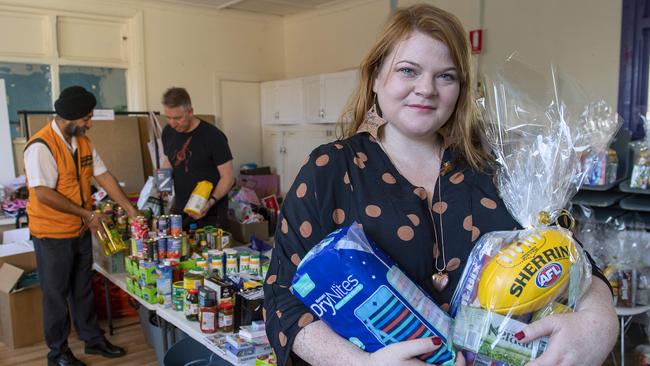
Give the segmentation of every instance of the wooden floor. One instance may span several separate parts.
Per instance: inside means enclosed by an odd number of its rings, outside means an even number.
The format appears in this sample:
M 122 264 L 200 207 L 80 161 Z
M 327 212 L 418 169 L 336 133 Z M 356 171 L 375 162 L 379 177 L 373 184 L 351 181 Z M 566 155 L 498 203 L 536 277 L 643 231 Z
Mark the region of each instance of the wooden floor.
M 155 366 L 158 365 L 156 356 L 154 350 L 146 342 L 137 317 L 125 318 L 115 320 L 116 325 L 133 323 L 137 324 L 115 330 L 114 335 L 110 336 L 106 333 L 107 338 L 114 344 L 118 345 L 126 349 L 126 356 L 115 359 L 111 359 L 96 355 L 86 355 L 84 352 L 84 345 L 82 341 L 78 340 L 74 331 L 69 338 L 69 344 L 72 351 L 76 357 L 89 365 Z M 0 342 L 0 366 L 18 365 L 23 366 L 42 366 L 47 365 L 46 355 L 49 350 L 43 341 L 32 346 L 20 348 L 12 351 L 5 345 Z M 104 330 L 108 329 L 104 320 L 101 325 Z
M 158 365 L 155 352 L 146 342 L 139 323 L 115 330 L 114 336 L 107 336 L 111 342 L 126 349 L 128 355 L 117 359 L 110 359 L 95 355 L 87 355 L 83 353 L 83 342 L 79 341 L 74 333 L 69 337 L 69 344 L 76 357 L 90 365 L 97 365 L 154 366 Z M 42 342 L 33 346 L 20 348 L 13 351 L 0 342 L 0 366 L 18 365 L 23 366 L 42 366 L 47 365 L 46 356 L 49 348 Z M 641 336 L 640 332 L 632 327 L 626 338 L 626 365 L 634 365 L 634 347 L 638 344 L 647 343 L 646 338 Z M 138 317 L 130 318 L 115 319 L 116 326 L 138 322 Z M 620 360 L 619 344 L 614 348 L 616 360 Z M 603 365 L 607 366 L 614 365 L 610 356 Z M 107 329 L 105 320 L 102 324 L 102 329 Z

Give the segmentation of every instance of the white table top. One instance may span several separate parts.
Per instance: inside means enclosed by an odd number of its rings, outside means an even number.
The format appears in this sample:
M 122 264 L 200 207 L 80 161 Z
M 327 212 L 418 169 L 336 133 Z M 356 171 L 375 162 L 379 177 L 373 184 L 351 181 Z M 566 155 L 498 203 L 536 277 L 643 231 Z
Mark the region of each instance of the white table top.
M 644 305 L 646 306 L 624 307 L 616 307 L 616 312 L 618 316 L 630 316 L 637 315 L 650 311 L 650 305 Z
M 143 299 L 127 291 L 126 284 L 126 280 L 127 274 L 125 273 L 112 274 L 107 272 L 105 269 L 96 263 L 93 263 L 93 269 L 100 273 L 113 283 L 140 303 L 144 307 L 149 310 L 157 311 L 159 305 L 155 304 L 151 304 Z
M 126 289 L 126 273 L 114 274 L 109 273 L 103 268 L 96 263 L 93 263 L 93 268 L 106 277 L 106 278 L 139 302 L 143 306 L 149 310 L 156 311 L 157 315 L 176 327 L 220 357 L 232 364 L 236 366 L 251 366 L 255 365 L 255 359 L 242 363 L 238 363 L 235 357 L 224 350 L 217 347 L 208 340 L 209 335 L 204 334 L 201 330 L 198 322 L 188 321 L 182 312 L 176 311 L 171 308 L 166 309 L 161 305 L 155 304 L 151 304 L 136 296 Z
M 161 307 L 157 310 L 157 314 L 167 322 L 172 324 L 217 355 L 234 365 L 241 366 L 252 366 L 256 364 L 254 359 L 250 361 L 239 364 L 234 356 L 222 349 L 216 346 L 208 340 L 209 335 L 204 334 L 201 330 L 198 322 L 188 321 L 182 312 L 171 309 L 166 309 Z
M 0 215 L 0 226 L 3 225 L 11 225 L 15 224 L 16 220 L 15 218 L 2 215 L 1 217 Z

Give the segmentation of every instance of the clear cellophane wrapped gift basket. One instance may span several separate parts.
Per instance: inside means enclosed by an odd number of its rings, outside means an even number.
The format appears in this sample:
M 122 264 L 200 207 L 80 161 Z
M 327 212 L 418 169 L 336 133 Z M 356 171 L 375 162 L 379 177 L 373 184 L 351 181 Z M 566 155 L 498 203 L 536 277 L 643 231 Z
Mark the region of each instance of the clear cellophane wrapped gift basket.
M 452 300 L 450 311 L 455 320 L 453 331 L 454 345 L 465 350 L 471 364 L 523 365 L 541 355 L 547 346 L 548 339 L 540 339 L 525 344 L 518 341 L 515 336 L 527 324 L 548 315 L 574 311 L 591 282 L 591 266 L 586 253 L 574 239 L 570 230 L 556 225 L 560 220 L 572 223 L 573 219 L 565 207 L 577 192 L 587 173 L 580 162 L 583 155 L 606 150 L 620 127 L 620 119 L 605 102 L 588 102 L 578 87 L 551 66 L 548 78 L 533 71 L 525 65 L 511 58 L 493 78 L 485 83 L 485 94 L 477 103 L 487 129 L 487 142 L 496 160 L 494 181 L 507 209 L 523 230 L 490 232 L 482 236 L 476 243 Z

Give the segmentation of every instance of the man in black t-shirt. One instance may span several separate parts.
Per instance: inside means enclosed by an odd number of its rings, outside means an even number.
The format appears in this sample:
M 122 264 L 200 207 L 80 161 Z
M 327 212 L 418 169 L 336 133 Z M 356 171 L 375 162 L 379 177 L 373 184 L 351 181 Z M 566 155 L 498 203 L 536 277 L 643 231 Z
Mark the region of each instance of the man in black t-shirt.
M 199 227 L 209 225 L 225 227 L 227 220 L 227 195 L 234 183 L 232 156 L 225 134 L 213 125 L 201 120 L 194 115 L 189 94 L 184 88 L 171 87 L 163 95 L 162 102 L 168 122 L 162 133 L 163 148 L 168 161 L 163 166 L 173 169 L 172 174 L 175 192 L 175 202 L 172 212 L 183 215 L 183 225 L 186 229 L 190 222 L 197 222 Z M 200 215 L 186 215 L 183 210 L 196 184 L 204 179 L 214 183 L 214 188 L 205 208 Z

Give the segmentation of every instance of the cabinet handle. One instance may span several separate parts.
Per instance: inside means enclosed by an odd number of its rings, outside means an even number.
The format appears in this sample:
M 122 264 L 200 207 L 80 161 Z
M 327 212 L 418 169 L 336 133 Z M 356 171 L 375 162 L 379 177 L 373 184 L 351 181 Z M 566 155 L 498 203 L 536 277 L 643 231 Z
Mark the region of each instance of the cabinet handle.
M 286 146 L 285 148 L 284 146 L 280 148 L 280 153 L 284 153 L 282 154 L 286 153 Z
M 279 112 L 275 112 L 275 119 L 279 119 Z
M 326 132 L 326 136 L 329 137 L 333 136 L 333 131 L 331 130 L 327 130 Z
M 320 118 L 324 118 L 325 117 L 325 113 L 324 109 L 321 109 L 319 113 Z

